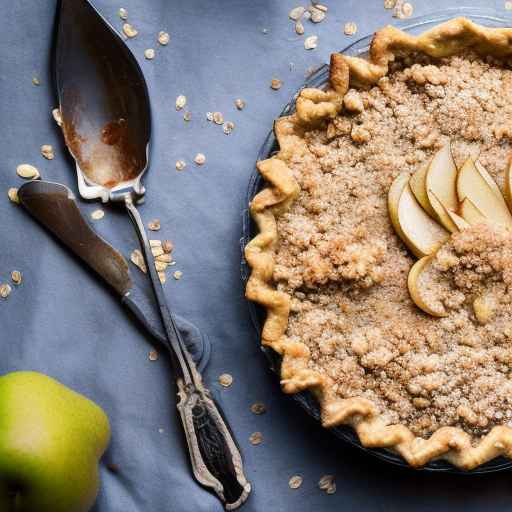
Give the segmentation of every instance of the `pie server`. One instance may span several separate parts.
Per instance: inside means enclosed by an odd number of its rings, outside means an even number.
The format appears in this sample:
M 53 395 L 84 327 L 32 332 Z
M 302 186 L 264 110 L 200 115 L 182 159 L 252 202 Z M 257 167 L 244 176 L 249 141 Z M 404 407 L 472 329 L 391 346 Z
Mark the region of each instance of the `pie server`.
M 116 202 L 125 206 L 137 233 L 146 264 L 171 360 L 179 397 L 177 405 L 187 441 L 193 473 L 200 484 L 215 492 L 228 509 L 238 508 L 248 497 L 251 487 L 245 476 L 240 451 L 221 411 L 202 382 L 202 377 L 184 343 L 170 310 L 154 264 L 151 250 L 142 219 L 135 205 L 142 199 L 145 191 L 141 179 L 148 166 L 151 118 L 149 97 L 144 77 L 137 62 L 120 37 L 87 0 L 60 0 L 55 66 L 56 82 L 65 143 L 76 162 L 79 191 L 83 198 Z

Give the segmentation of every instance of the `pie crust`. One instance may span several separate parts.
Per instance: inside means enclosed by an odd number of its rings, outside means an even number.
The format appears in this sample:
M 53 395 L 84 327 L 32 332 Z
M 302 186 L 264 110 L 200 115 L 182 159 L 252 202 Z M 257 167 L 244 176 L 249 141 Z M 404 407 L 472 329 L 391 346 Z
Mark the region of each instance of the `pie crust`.
M 247 298 L 265 307 L 267 315 L 261 334 L 262 344 L 271 348 L 282 357 L 281 382 L 284 393 L 296 393 L 309 389 L 320 403 L 322 424 L 327 428 L 344 424 L 352 426 L 357 433 L 363 446 L 371 448 L 387 448 L 399 453 L 410 465 L 416 467 L 424 465 L 433 459 L 444 459 L 464 470 L 472 469 L 500 455 L 512 457 L 512 428 L 502 425 L 495 426 L 475 443 L 473 438 L 459 427 L 443 426 L 427 438 L 417 436 L 404 424 L 389 424 L 372 401 L 362 397 L 340 398 L 332 389 L 332 383 L 329 377 L 308 367 L 311 352 L 305 344 L 285 337 L 292 299 L 287 293 L 277 290 L 272 278 L 275 264 L 275 254 L 279 238 L 276 218 L 287 210 L 299 194 L 300 188 L 287 164 L 297 147 L 297 142 L 309 130 L 336 116 L 341 112 L 349 87 L 368 88 L 388 74 L 389 66 L 397 56 L 421 53 L 436 58 L 449 57 L 470 49 L 480 55 L 502 58 L 512 55 L 512 29 L 482 27 L 465 18 L 456 18 L 437 26 L 417 37 L 388 26 L 376 33 L 371 44 L 368 60 L 339 54 L 332 54 L 330 70 L 330 88 L 326 90 L 307 88 L 302 90 L 296 100 L 296 113 L 275 121 L 274 130 L 281 151 L 274 156 L 256 164 L 267 185 L 251 202 L 250 211 L 259 231 L 258 235 L 247 244 L 244 255 L 252 271 L 245 290 Z

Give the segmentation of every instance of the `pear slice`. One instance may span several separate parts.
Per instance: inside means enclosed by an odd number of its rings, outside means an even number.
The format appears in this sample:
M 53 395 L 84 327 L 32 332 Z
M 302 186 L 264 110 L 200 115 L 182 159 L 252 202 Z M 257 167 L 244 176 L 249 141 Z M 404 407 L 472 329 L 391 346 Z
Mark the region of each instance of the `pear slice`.
M 460 214 L 465 221 L 471 225 L 474 225 L 482 223 L 488 222 L 488 220 L 478 208 L 474 204 L 467 196 L 462 202 L 460 206 Z
M 409 184 L 414 195 L 417 200 L 426 212 L 433 218 L 437 218 L 436 214 L 429 201 L 426 186 L 426 176 L 430 163 L 429 161 L 421 167 L 412 175 L 410 179 Z
M 498 197 L 500 200 L 504 202 L 503 196 L 497 184 L 494 180 L 480 161 L 476 160 L 474 162 L 477 169 L 488 185 Z
M 505 174 L 504 191 L 505 198 L 508 204 L 509 208 L 511 208 L 512 210 L 512 158 L 506 170 Z
M 451 211 L 452 210 L 446 210 L 448 215 L 453 222 L 457 227 L 458 230 L 461 231 L 470 227 L 472 225 L 463 218 L 456 213 Z
M 397 208 L 398 222 L 401 230 L 396 232 L 413 253 L 418 257 L 422 257 L 435 252 L 440 245 L 448 239 L 449 233 L 426 213 L 415 198 L 409 185 L 407 184 L 400 195 Z
M 409 175 L 406 173 L 402 173 L 396 177 L 391 186 L 388 193 L 388 210 L 391 222 L 396 233 L 406 244 L 405 237 L 399 222 L 398 215 L 398 208 L 400 197 L 404 189 L 407 185 L 409 181 Z
M 495 192 L 489 185 L 485 178 L 482 177 L 473 160 L 469 157 L 459 171 L 457 182 L 457 191 L 459 198 L 462 204 L 467 197 L 473 205 L 488 221 L 510 227 L 512 227 L 512 217 L 505 203 L 498 198 Z M 472 222 L 462 213 L 462 217 L 471 224 Z M 466 209 L 471 208 L 467 206 L 471 203 L 466 203 Z M 463 208 L 461 204 L 461 213 Z
M 428 199 L 432 208 L 435 212 L 436 216 L 442 224 L 448 231 L 453 232 L 457 231 L 457 227 L 446 213 L 446 209 L 454 211 L 458 210 L 458 201 L 456 185 L 457 181 L 457 169 L 451 151 L 450 143 L 446 143 L 434 156 L 430 164 L 426 174 L 426 186 Z
M 435 298 L 435 289 L 426 282 L 422 277 L 424 272 L 428 271 L 431 262 L 434 256 L 430 255 L 419 259 L 412 267 L 408 275 L 408 287 L 410 295 L 415 304 L 426 313 L 436 317 L 442 317 L 448 315 L 443 303 Z

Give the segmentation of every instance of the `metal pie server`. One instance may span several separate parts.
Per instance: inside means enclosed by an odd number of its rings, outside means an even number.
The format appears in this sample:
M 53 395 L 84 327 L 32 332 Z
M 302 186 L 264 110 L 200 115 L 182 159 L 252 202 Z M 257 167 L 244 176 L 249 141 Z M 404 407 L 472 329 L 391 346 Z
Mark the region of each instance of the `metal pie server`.
M 179 401 L 177 405 L 185 433 L 194 475 L 200 483 L 216 493 L 228 509 L 235 509 L 247 499 L 251 488 L 244 474 L 241 454 L 221 411 L 202 382 L 201 376 L 182 339 L 166 300 L 153 260 L 152 254 L 142 219 L 135 205 L 143 196 L 145 191 L 141 179 L 148 166 L 151 121 L 149 97 L 143 74 L 135 59 L 119 36 L 87 0 L 61 0 L 56 47 L 56 82 L 62 119 L 62 127 L 66 143 L 75 160 L 80 194 L 85 198 L 116 202 L 125 206 L 137 233 L 146 263 L 171 359 L 178 390 Z

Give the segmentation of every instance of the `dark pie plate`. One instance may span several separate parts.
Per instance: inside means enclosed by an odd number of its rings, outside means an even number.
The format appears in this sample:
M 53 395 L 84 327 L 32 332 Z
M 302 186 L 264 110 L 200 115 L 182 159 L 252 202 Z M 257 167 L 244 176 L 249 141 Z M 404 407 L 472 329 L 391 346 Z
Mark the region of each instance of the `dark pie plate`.
M 493 27 L 503 27 L 512 26 L 512 20 L 508 20 L 498 17 L 494 11 L 470 8 L 448 9 L 408 21 L 407 25 L 398 26 L 403 30 L 413 33 L 420 33 L 442 22 L 457 16 L 465 16 L 480 24 Z M 470 471 L 463 471 L 443 460 L 433 460 L 419 470 L 451 473 L 456 474 L 481 474 L 506 470 L 512 467 L 512 461 L 504 457 L 498 457 Z M 337 437 L 374 456 L 393 464 L 408 468 L 412 468 L 403 458 L 393 451 L 386 449 L 370 449 L 362 446 L 357 435 L 353 429 L 347 426 L 339 426 L 329 430 Z M 244 207 L 243 216 L 243 231 L 241 240 L 242 256 L 241 273 L 243 281 L 247 283 L 250 273 L 250 269 L 243 256 L 244 249 L 248 242 L 257 235 L 257 229 L 248 210 Z M 304 410 L 318 421 L 320 421 L 320 409 L 316 400 L 310 392 L 306 391 L 291 396 Z M 301 89 L 307 87 L 324 88 L 328 80 L 328 66 L 324 65 L 315 72 L 304 84 Z M 262 160 L 268 158 L 277 152 L 279 148 L 272 130 L 265 140 L 257 156 L 257 160 Z M 246 200 L 247 206 L 254 197 L 266 184 L 255 168 L 250 177 Z M 367 53 L 372 36 L 368 36 L 361 39 L 344 49 L 341 53 L 354 56 L 363 56 Z M 265 319 L 265 312 L 263 308 L 254 302 L 248 302 L 252 321 L 259 336 Z M 273 372 L 279 375 L 281 362 L 279 354 L 269 348 L 261 347 Z M 298 91 L 282 111 L 281 116 L 286 116 L 293 112 Z

